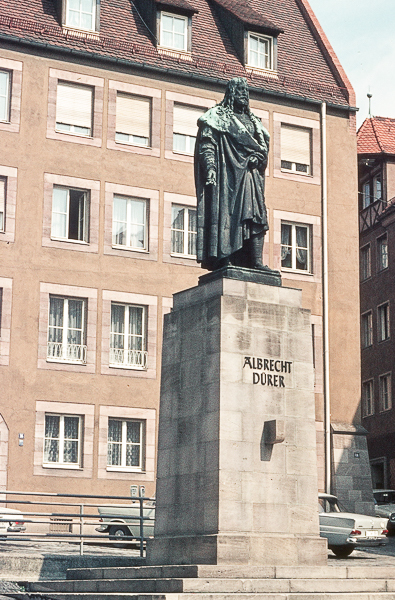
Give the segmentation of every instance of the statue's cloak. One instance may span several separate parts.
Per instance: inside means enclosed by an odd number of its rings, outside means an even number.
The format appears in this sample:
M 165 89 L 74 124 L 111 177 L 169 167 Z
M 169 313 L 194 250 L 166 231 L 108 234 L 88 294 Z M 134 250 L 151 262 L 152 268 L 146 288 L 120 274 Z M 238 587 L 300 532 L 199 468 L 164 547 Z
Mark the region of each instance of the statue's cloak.
M 254 234 L 268 229 L 267 215 L 264 198 L 264 172 L 267 162 L 269 135 L 259 119 L 251 114 L 251 119 L 255 129 L 254 138 L 229 108 L 217 105 L 206 112 L 198 121 L 199 130 L 195 150 L 195 181 L 197 197 L 197 259 L 205 268 L 213 269 L 221 259 L 229 256 L 242 249 L 244 242 Z M 207 146 L 214 157 L 217 176 L 216 185 L 206 186 L 206 170 L 202 156 Z M 259 164 L 258 168 L 251 168 L 248 163 L 253 156 L 258 158 Z

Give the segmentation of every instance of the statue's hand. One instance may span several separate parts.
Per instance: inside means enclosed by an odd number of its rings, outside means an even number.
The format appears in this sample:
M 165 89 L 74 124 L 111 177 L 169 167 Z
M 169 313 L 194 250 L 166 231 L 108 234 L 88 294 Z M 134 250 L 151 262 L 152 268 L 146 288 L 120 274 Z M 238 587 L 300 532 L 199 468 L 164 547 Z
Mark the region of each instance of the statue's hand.
M 250 168 L 258 168 L 259 162 L 258 157 L 256 156 L 251 156 L 249 159 L 249 163 L 248 163 Z
M 216 170 L 212 168 L 210 168 L 207 173 L 206 184 L 207 185 L 216 185 Z

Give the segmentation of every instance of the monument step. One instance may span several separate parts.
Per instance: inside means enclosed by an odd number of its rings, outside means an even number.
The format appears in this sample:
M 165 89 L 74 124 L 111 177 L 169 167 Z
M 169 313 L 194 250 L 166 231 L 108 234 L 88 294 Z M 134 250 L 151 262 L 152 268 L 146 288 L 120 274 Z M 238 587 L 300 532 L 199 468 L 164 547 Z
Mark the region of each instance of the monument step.
M 395 566 L 371 566 L 367 569 L 361 566 L 339 566 L 335 564 L 324 567 L 266 567 L 244 566 L 228 566 L 194 565 L 163 566 L 153 567 L 148 566 L 134 567 L 114 567 L 85 569 L 87 568 L 67 569 L 66 580 L 111 579 L 168 579 L 172 578 L 181 579 L 191 578 L 224 579 L 336 579 L 379 579 L 386 578 L 395 580 Z
M 87 592 L 75 593 L 51 592 L 44 596 L 33 594 L 26 595 L 25 593 L 17 594 L 3 594 L 15 600 L 26 600 L 27 596 L 31 600 L 38 600 L 42 598 L 50 600 L 394 600 L 394 592 L 354 592 L 350 593 L 340 592 L 305 593 L 301 592 L 254 594 L 164 594 L 157 595 L 141 594 L 132 594 L 119 592 L 107 593 L 93 593 Z
M 40 582 L 30 583 L 29 592 L 38 592 L 51 595 L 52 592 L 71 593 L 96 593 L 100 594 L 111 593 L 164 594 L 182 594 L 184 599 L 188 595 L 205 599 L 212 595 L 216 597 L 226 595 L 234 599 L 245 594 L 292 593 L 324 593 L 395 592 L 395 580 L 389 579 L 306 579 L 301 578 L 297 579 L 119 579 L 77 580 Z

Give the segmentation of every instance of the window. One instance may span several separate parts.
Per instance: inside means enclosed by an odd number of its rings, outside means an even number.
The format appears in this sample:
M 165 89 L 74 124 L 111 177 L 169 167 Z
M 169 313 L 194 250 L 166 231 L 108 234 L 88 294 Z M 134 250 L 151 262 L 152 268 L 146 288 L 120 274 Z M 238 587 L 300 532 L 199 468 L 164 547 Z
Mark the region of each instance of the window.
M 360 264 L 361 272 L 360 270 L 361 276 L 361 282 L 371 277 L 371 249 L 369 244 L 361 248 L 361 266 Z
M 123 143 L 149 147 L 150 143 L 151 105 L 151 98 L 144 98 L 118 92 L 116 102 L 116 127 L 115 140 Z
M 373 415 L 374 411 L 373 385 L 373 380 L 363 382 L 362 387 L 362 406 L 363 416 Z
M 66 0 L 66 26 L 92 31 L 95 31 L 96 9 L 96 0 Z
M 197 213 L 196 209 L 184 206 L 173 204 L 172 207 L 171 245 L 173 254 L 176 254 L 191 257 L 196 257 L 196 245 L 197 223 Z
M 367 182 L 363 184 L 362 194 L 363 202 L 362 209 L 366 208 L 370 205 L 372 201 L 370 191 L 370 184 L 371 183 Z
M 248 33 L 248 58 L 247 62 L 249 66 L 256 67 L 262 69 L 273 69 L 273 40 L 271 37 L 260 35 L 253 33 Z
M 130 470 L 143 470 L 143 449 L 144 427 L 144 422 L 136 420 L 123 420 L 108 418 L 108 440 L 107 463 L 108 467 L 118 467 Z
M 373 344 L 373 338 L 372 317 L 372 313 L 371 311 L 362 315 L 361 320 L 361 328 L 362 348 L 367 348 Z
M 59 239 L 89 242 L 89 193 L 85 190 L 71 189 L 55 186 L 54 185 L 53 190 L 52 215 L 51 239 Z
M 179 104 L 174 104 L 173 123 L 173 151 L 186 154 L 193 154 L 198 130 L 197 121 L 204 111 L 203 109 Z
M 380 173 L 373 177 L 373 189 L 374 201 L 383 199 L 382 198 L 382 184 L 381 173 Z
M 311 272 L 311 268 L 310 264 L 311 260 L 310 237 L 310 230 L 309 226 L 292 223 L 281 223 L 281 268 L 290 269 L 298 271 Z
M 181 51 L 187 51 L 188 47 L 188 17 L 161 12 L 160 17 L 160 46 Z
M 92 117 L 93 95 L 93 88 L 89 86 L 85 86 L 77 85 L 66 82 L 58 82 L 57 87 L 56 114 L 56 130 L 63 133 L 66 132 L 89 137 L 92 135 Z
M 10 122 L 10 105 L 11 75 L 9 71 L 0 71 L 0 121 L 5 122 Z
M 389 311 L 389 303 L 386 303 L 378 307 L 378 341 L 380 342 L 389 339 L 390 335 Z
M 80 466 L 82 420 L 80 416 L 45 414 L 44 463 L 48 465 L 67 466 Z
M 120 196 L 114 196 L 113 203 L 113 246 L 123 246 L 135 250 L 147 250 L 148 246 L 147 239 L 147 201 L 144 199 L 131 198 Z
M 125 304 L 111 303 L 110 355 L 109 364 L 112 366 L 139 369 L 145 369 L 147 365 L 146 336 L 147 325 L 146 327 L 146 306 L 138 306 Z
M 302 174 L 311 175 L 311 130 L 307 128 L 303 128 L 282 124 L 281 127 L 281 170 L 290 171 Z
M 6 178 L 4 178 L 0 177 L 0 232 L 4 233 L 5 231 L 5 212 L 6 204 L 5 206 L 6 192 L 6 185 L 7 181 Z
M 379 399 L 380 411 L 384 411 L 388 410 L 392 407 L 391 388 L 391 374 L 384 374 L 379 377 Z
M 86 363 L 86 344 L 85 339 L 86 323 L 86 301 L 82 299 L 64 298 L 54 296 L 50 296 L 49 309 L 48 344 L 47 345 L 47 360 L 57 362 Z
M 378 272 L 388 268 L 388 238 L 386 234 L 377 239 L 377 250 Z

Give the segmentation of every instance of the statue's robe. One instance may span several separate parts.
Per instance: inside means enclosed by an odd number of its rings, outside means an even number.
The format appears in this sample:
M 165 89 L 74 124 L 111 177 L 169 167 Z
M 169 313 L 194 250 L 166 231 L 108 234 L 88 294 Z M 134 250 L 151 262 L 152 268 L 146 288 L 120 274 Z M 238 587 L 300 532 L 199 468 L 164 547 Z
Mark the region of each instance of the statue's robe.
M 228 108 L 218 105 L 208 110 L 198 121 L 199 130 L 195 150 L 195 180 L 197 196 L 197 259 L 203 267 L 212 270 L 221 265 L 221 260 L 240 251 L 251 236 L 266 231 L 268 226 L 264 195 L 264 173 L 267 162 L 269 134 L 257 117 L 251 114 L 251 134 L 233 112 Z M 216 168 L 216 185 L 205 185 L 207 174 L 210 167 Z M 249 164 L 251 157 L 258 158 L 258 168 L 252 168 Z

